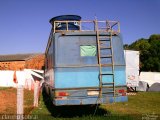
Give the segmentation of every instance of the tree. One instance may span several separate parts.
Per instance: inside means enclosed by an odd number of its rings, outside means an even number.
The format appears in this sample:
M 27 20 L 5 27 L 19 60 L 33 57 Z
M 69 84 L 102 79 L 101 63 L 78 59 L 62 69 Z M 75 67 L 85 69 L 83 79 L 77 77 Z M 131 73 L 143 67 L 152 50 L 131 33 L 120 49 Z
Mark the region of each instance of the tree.
M 126 46 L 126 44 L 124 47 L 125 49 L 136 50 L 140 51 L 140 71 L 156 71 L 160 72 L 160 34 L 154 34 L 149 37 L 149 39 L 146 39 L 142 38 L 136 41 L 131 44 Z

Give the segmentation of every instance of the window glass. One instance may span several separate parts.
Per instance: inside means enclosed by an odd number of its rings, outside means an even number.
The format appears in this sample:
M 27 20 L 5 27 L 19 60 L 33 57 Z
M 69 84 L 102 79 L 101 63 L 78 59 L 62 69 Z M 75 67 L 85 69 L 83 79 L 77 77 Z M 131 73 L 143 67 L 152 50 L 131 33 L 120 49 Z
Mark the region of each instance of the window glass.
M 86 45 L 84 46 L 80 46 L 80 56 L 96 56 L 96 46 L 90 45 Z

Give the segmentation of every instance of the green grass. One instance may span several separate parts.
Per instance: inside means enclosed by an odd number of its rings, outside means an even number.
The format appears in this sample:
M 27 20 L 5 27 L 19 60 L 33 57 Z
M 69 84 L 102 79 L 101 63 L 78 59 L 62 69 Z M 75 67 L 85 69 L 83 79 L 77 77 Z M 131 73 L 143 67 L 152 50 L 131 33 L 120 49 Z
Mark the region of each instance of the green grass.
M 0 87 L 0 91 L 3 90 L 8 90 L 12 88 L 13 87 Z
M 127 97 L 129 98 L 128 102 L 122 103 L 107 104 L 107 105 L 102 107 L 106 108 L 109 112 L 110 110 L 111 114 L 115 114 L 117 113 L 122 115 L 122 114 L 126 115 L 133 116 L 133 118 L 140 119 L 143 117 L 141 116 L 148 115 L 152 115 L 157 114 L 157 116 L 160 112 L 160 92 L 140 92 L 135 96 L 131 96 Z M 160 119 L 160 114 L 159 117 Z
M 120 103 L 115 103 L 111 104 L 101 105 L 97 108 L 96 114 L 94 115 L 96 107 L 97 106 L 67 106 L 57 107 L 53 106 L 48 96 L 44 95 L 40 97 L 39 106 L 38 108 L 33 109 L 33 91 L 24 90 L 24 113 L 26 114 L 37 115 L 38 119 L 39 120 L 71 120 L 69 119 L 76 120 L 107 120 L 137 120 L 137 119 L 141 120 L 143 117 L 148 116 L 154 116 L 157 118 L 154 120 L 156 120 L 160 119 L 160 92 L 138 92 L 137 95 L 133 96 L 128 96 L 129 101 L 128 102 Z M 13 92 L 12 93 L 16 94 L 16 89 L 10 88 L 0 88 L 0 92 L 4 91 L 8 93 L 10 93 L 11 90 Z M 5 110 L 12 114 L 13 108 L 13 107 L 7 107 L 9 108 Z
M 95 116 L 94 114 L 96 107 L 97 106 L 63 106 L 59 107 L 53 106 L 49 99 L 45 99 L 41 96 L 39 104 L 39 107 L 35 109 L 32 111 L 32 115 L 38 115 L 38 120 L 70 120 L 70 119 L 75 120 L 108 120 L 129 120 L 127 119 L 133 120 L 130 116 L 122 115 L 112 115 L 105 107 L 104 109 L 104 105 L 98 107 Z
M 34 107 L 33 106 L 33 97 L 34 99 L 33 91 L 31 91 L 24 89 L 24 114 L 28 114 L 32 111 Z
M 39 104 L 39 107 L 33 110 L 32 114 L 34 114 L 38 115 L 38 119 L 41 120 L 66 120 L 70 119 L 79 120 L 79 119 L 86 120 L 90 119 L 95 120 L 101 120 L 106 119 L 106 117 L 105 115 L 109 114 L 107 112 L 107 111 L 102 108 L 98 108 L 97 111 L 97 112 L 96 116 L 93 116 L 95 108 L 95 106 L 63 106 L 59 107 L 53 106 L 51 102 L 48 97 L 48 96 L 41 97 L 43 96 L 41 96 Z M 46 99 L 43 98 L 45 97 Z
M 56 107 L 52 105 L 48 97 L 48 96 L 41 97 L 39 107 L 33 110 L 32 114 L 36 114 L 38 115 L 40 120 L 42 119 L 49 120 L 65 120 L 69 119 L 78 120 L 86 120 L 90 119 L 95 120 L 119 120 L 132 120 L 139 119 L 141 120 L 142 118 L 143 117 L 147 115 L 157 115 L 159 114 L 160 106 L 160 92 L 140 92 L 136 94 L 138 95 L 132 96 L 128 96 L 129 100 L 128 102 L 120 103 L 116 103 L 103 105 L 99 106 L 95 115 L 94 114 L 96 107 L 97 106 L 68 106 Z M 160 117 L 160 115 L 159 117 L 158 120 Z

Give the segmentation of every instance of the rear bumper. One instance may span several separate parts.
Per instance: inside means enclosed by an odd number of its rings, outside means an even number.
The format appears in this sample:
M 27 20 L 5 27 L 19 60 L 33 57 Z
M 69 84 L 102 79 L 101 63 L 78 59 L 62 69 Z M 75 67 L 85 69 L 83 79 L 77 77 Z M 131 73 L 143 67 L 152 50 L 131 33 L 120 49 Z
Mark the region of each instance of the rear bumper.
M 90 97 L 78 99 L 79 98 L 75 99 L 70 99 L 72 98 L 68 99 L 55 99 L 53 102 L 53 103 L 55 106 L 70 105 L 89 105 L 100 104 L 104 104 L 116 102 L 124 102 L 128 101 L 128 97 L 126 96 L 120 96 L 116 97 L 105 97 L 101 98 L 95 97 Z

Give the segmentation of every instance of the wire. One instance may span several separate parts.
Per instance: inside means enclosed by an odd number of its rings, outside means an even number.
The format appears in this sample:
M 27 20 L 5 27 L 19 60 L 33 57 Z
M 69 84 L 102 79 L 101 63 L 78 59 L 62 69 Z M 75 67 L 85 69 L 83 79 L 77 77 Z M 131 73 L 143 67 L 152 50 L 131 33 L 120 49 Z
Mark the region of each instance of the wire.
M 94 117 L 96 113 L 98 108 L 99 102 L 100 100 L 100 104 L 102 102 L 101 99 L 101 95 L 100 90 L 101 92 L 100 87 L 99 85 L 99 93 L 98 97 L 96 101 L 96 107 L 93 115 Z M 100 76 L 98 76 L 99 81 L 100 80 Z

